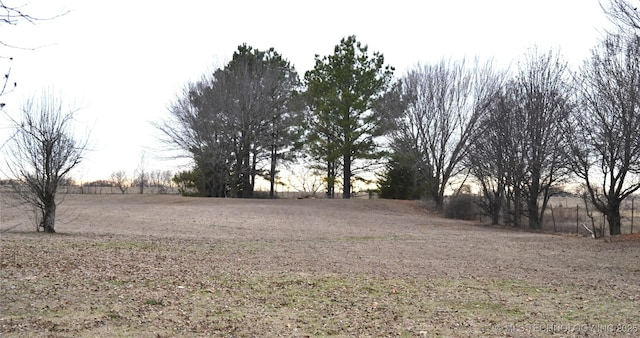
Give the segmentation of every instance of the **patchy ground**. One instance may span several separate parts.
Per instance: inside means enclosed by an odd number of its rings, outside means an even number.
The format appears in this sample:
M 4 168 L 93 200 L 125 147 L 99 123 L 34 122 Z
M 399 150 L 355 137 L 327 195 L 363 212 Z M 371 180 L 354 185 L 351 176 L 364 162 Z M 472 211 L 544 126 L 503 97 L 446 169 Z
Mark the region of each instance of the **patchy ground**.
M 373 200 L 267 200 L 201 199 L 156 195 L 69 195 L 60 208 L 56 235 L 36 234 L 25 213 L 3 205 L 0 213 L 0 336 L 135 336 L 146 337 L 187 336 L 401 336 L 405 337 L 462 336 L 640 336 L 640 241 L 604 241 L 580 237 L 509 231 L 438 218 L 425 212 L 416 202 Z

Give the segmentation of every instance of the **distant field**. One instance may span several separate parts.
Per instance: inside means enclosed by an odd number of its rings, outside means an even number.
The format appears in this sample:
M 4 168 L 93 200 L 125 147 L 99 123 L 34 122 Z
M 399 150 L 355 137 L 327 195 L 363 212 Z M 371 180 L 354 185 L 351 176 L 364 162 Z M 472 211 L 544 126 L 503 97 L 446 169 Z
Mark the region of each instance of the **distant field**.
M 554 231 L 554 220 L 555 222 L 555 232 L 576 233 L 587 236 L 589 233 L 583 228 L 582 223 L 592 228 L 592 220 L 588 216 L 584 201 L 578 197 L 552 197 L 549 202 L 549 206 L 545 214 L 545 223 L 543 229 L 546 231 Z M 636 233 L 640 232 L 640 199 L 632 202 L 632 196 L 624 201 L 621 207 L 622 222 L 621 229 L 622 234 Z M 589 203 L 588 206 L 592 216 L 594 225 L 600 228 L 605 227 L 605 234 L 609 231 L 604 215 L 599 212 Z
M 107 195 L 68 195 L 60 208 L 56 235 L 36 234 L 27 213 L 3 204 L 0 215 L 0 335 L 8 337 L 29 336 L 75 337 L 266 336 L 399 336 L 403 337 L 464 336 L 640 336 L 640 241 L 608 242 L 570 235 L 557 235 L 505 230 L 439 218 L 423 210 L 417 202 L 375 200 L 256 200 L 187 198 L 173 195 Z

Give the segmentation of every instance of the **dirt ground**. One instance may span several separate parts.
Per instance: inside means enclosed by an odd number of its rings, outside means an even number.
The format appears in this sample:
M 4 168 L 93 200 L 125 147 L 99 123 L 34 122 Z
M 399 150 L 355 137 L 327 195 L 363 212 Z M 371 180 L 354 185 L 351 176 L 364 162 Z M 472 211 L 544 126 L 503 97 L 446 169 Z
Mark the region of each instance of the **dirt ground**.
M 228 337 L 265 336 L 401 336 L 405 337 L 466 336 L 639 336 L 640 326 L 640 241 L 598 240 L 582 237 L 516 231 L 439 218 L 423 209 L 418 202 L 379 200 L 280 199 L 276 200 L 204 199 L 168 195 L 68 195 L 58 209 L 57 235 L 37 234 L 27 212 L 3 204 L 0 215 L 0 336 L 22 336 L 224 336 Z

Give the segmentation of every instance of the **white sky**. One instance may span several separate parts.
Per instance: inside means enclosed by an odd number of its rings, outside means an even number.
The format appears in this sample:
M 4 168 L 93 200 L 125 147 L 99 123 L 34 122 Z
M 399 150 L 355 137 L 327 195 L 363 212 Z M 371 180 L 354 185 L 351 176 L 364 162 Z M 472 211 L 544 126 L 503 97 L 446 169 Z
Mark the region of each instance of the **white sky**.
M 0 47 L 0 56 L 14 56 L 11 80 L 19 83 L 15 91 L 1 98 L 7 105 L 5 111 L 14 114 L 27 97 L 38 95 L 45 89 L 52 89 L 69 104 L 81 109 L 77 115 L 80 133 L 90 130 L 92 148 L 82 165 L 72 176 L 83 181 L 108 178 L 113 171 L 125 170 L 131 173 L 138 165 L 143 151 L 148 169 L 176 169 L 175 163 L 160 160 L 166 154 L 158 150 L 157 132 L 148 122 L 168 118 L 167 107 L 186 83 L 224 64 L 240 44 L 245 43 L 260 49 L 274 48 L 294 65 L 302 77 L 314 64 L 314 54 L 328 55 L 343 37 L 354 34 L 373 51 L 384 53 L 387 63 L 395 67 L 397 77 L 417 63 L 435 62 L 445 57 L 468 57 L 493 58 L 503 66 L 516 61 L 535 44 L 542 50 L 557 48 L 574 67 L 585 58 L 600 36 L 606 21 L 597 0 L 496 0 L 356 1 L 352 0 L 330 1 L 214 1 L 194 0 L 172 1 L 115 0 L 109 1 L 66 0 L 30 0 L 24 11 L 35 16 L 45 17 L 69 10 L 69 14 L 51 21 L 0 27 L 0 42 L 27 48 L 46 46 L 32 50 L 19 50 Z M 0 120 L 0 146 L 10 134 L 4 115 Z M 0 70 L 4 72 L 6 60 L 0 60 Z

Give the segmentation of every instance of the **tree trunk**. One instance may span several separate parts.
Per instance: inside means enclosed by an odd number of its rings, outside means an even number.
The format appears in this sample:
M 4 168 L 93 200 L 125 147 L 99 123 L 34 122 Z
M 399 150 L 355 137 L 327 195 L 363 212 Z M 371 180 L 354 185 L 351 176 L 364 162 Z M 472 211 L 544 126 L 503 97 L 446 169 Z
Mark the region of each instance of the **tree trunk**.
M 514 227 L 520 227 L 521 225 L 522 213 L 522 202 L 521 198 L 522 194 L 519 187 L 516 187 L 514 192 L 513 209 L 513 219 L 512 223 Z
M 435 176 L 431 170 L 427 174 L 428 180 L 427 187 L 427 191 L 428 195 L 432 198 L 435 204 L 437 210 L 441 211 L 443 210 L 444 196 L 444 190 L 440 191 L 438 178 Z
M 343 188 L 343 199 L 350 199 L 351 195 L 351 158 L 350 151 L 348 151 L 349 154 L 343 156 L 344 165 L 343 168 L 343 181 L 344 179 Z
M 526 192 L 528 196 L 527 204 L 529 221 L 529 229 L 541 230 L 542 226 L 543 221 L 542 216 L 541 209 L 538 202 L 540 194 L 540 185 L 541 176 L 540 171 L 537 167 L 531 170 L 531 184 Z
M 252 198 L 254 197 L 255 186 L 255 182 L 257 174 L 257 154 L 253 151 L 251 158 L 251 159 L 250 180 L 248 195 L 247 197 Z
M 500 220 L 500 214 L 502 207 L 502 197 L 501 193 L 496 193 L 494 192 L 492 197 L 489 203 L 491 203 L 491 217 L 492 225 L 498 225 Z
M 621 233 L 621 225 L 620 202 L 611 202 L 610 200 L 609 208 L 608 212 L 606 216 L 609 226 L 610 234 L 611 236 L 620 235 Z
M 241 188 L 240 197 L 243 198 L 249 198 L 250 182 L 250 176 L 249 172 L 244 172 L 241 177 Z M 245 170 L 248 171 L 248 167 L 245 166 Z
M 444 207 L 444 196 L 439 193 L 437 193 L 434 197 L 435 206 L 437 210 L 442 211 Z
M 44 232 L 49 233 L 55 233 L 55 221 L 56 205 L 54 200 L 50 200 L 45 202 L 43 213 L 43 218 L 41 222 L 41 226 Z
M 500 220 L 500 216 L 498 211 L 497 213 L 496 210 L 493 210 L 491 217 L 492 226 L 493 225 L 498 225 Z
M 269 197 L 273 199 L 274 197 L 275 199 L 275 177 L 276 173 L 277 155 L 277 149 L 275 145 L 272 145 L 271 154 L 270 178 L 270 188 Z
M 528 192 L 531 194 L 528 199 L 527 204 L 528 202 L 529 228 L 537 230 L 541 229 L 541 220 L 539 219 L 538 206 L 537 196 L 532 192 Z
M 241 189 L 239 197 L 244 198 L 249 198 L 250 196 L 251 179 L 250 172 L 251 170 L 250 153 L 248 149 L 248 145 L 245 145 L 246 148 L 243 151 L 240 168 L 241 172 L 240 171 Z
M 327 198 L 333 199 L 335 196 L 335 162 L 329 161 L 327 163 Z
M 140 194 L 144 194 L 145 176 L 146 175 L 144 171 L 142 171 L 140 175 L 139 181 L 140 179 L 139 186 L 139 192 Z
M 242 162 L 242 155 L 238 152 L 236 156 L 235 162 L 233 165 L 233 169 L 230 176 L 230 197 L 235 198 L 241 197 L 241 189 L 240 182 L 241 184 Z

